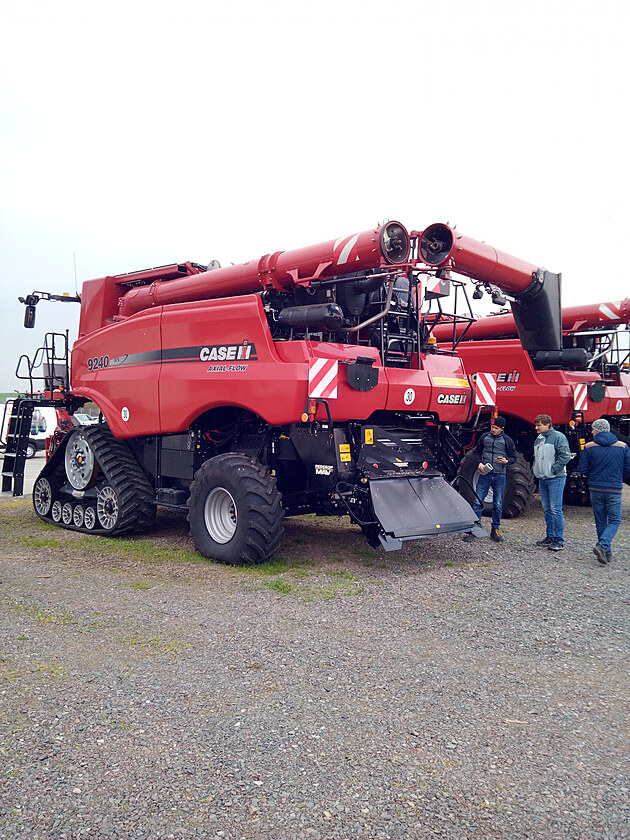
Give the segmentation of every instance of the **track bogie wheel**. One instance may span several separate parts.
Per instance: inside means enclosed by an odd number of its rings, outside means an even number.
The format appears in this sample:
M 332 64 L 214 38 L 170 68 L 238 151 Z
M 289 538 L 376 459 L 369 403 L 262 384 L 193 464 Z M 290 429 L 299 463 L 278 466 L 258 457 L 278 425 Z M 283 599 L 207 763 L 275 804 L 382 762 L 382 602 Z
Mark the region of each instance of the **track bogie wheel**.
M 43 518 L 47 517 L 50 513 L 53 503 L 53 493 L 51 485 L 47 478 L 42 477 L 37 479 L 33 491 L 33 503 L 36 513 Z
M 62 509 L 62 520 L 64 525 L 70 525 L 73 520 L 73 505 L 69 502 L 64 502 Z
M 119 500 L 114 488 L 107 484 L 99 490 L 97 497 L 96 511 L 99 524 L 106 531 L 114 531 L 119 523 L 121 510 Z
M 60 523 L 62 519 L 62 510 L 63 506 L 61 500 L 57 500 L 53 502 L 51 510 L 51 516 L 54 523 Z

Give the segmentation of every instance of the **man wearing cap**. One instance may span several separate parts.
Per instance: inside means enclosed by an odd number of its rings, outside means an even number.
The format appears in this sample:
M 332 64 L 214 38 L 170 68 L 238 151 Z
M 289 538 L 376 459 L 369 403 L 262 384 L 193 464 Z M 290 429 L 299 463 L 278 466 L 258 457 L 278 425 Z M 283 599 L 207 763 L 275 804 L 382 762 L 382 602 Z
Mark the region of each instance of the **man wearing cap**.
M 596 526 L 598 541 L 593 550 L 598 562 L 604 565 L 610 562 L 612 558 L 611 543 L 622 521 L 622 498 L 623 480 L 630 481 L 630 449 L 611 432 L 609 422 L 603 418 L 592 422 L 593 440 L 586 445 L 582 453 L 578 467 L 579 471 L 588 477 L 590 496 Z
M 478 469 L 480 473 L 475 490 L 477 497 L 474 502 L 473 509 L 480 522 L 483 508 L 483 501 L 491 488 L 493 492 L 491 538 L 494 542 L 502 542 L 503 538 L 499 531 L 502 514 L 502 502 L 506 481 L 507 467 L 516 462 L 516 452 L 514 442 L 504 431 L 506 419 L 500 415 L 491 421 L 491 430 L 480 437 L 474 450 L 479 458 Z M 471 533 L 467 533 L 462 539 L 467 542 L 474 540 L 475 536 Z

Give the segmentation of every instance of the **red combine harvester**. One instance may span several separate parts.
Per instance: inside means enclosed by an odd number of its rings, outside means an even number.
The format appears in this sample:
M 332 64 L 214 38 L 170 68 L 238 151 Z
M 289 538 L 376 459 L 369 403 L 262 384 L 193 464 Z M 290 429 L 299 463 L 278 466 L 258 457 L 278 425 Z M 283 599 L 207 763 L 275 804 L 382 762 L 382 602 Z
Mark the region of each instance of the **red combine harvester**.
M 462 454 L 458 430 L 475 422 L 475 391 L 456 352 L 439 352 L 419 312 L 423 297 L 440 297 L 452 271 L 470 277 L 492 277 L 493 289 L 511 294 L 526 319 L 536 305 L 544 344 L 553 351 L 559 311 L 559 278 L 473 240 L 458 237 L 456 258 L 443 252 L 450 232 L 443 224 L 410 234 L 398 221 L 313 247 L 263 256 L 259 260 L 225 268 L 185 263 L 89 281 L 82 286 L 79 336 L 72 349 L 71 380 L 55 383 L 62 400 L 72 412 L 89 400 L 99 407 L 104 422 L 75 429 L 61 438 L 33 487 L 33 504 L 41 519 L 76 530 L 109 535 L 150 527 L 158 504 L 187 511 L 195 546 L 202 555 L 227 563 L 259 563 L 273 554 L 282 538 L 284 515 L 347 515 L 360 526 L 371 546 L 398 549 L 407 540 L 477 529 L 473 509 L 445 478 L 454 483 Z M 15 424 L 13 460 L 3 473 L 3 491 L 19 476 L 21 435 Z M 36 302 L 51 295 L 35 291 L 26 298 L 25 326 L 33 326 Z
M 565 501 L 570 504 L 587 504 L 589 500 L 587 480 L 577 470 L 580 454 L 586 442 L 592 439 L 591 423 L 602 416 L 608 419 L 614 432 L 623 440 L 630 443 L 630 378 L 628 341 L 630 320 L 630 300 L 577 306 L 562 310 L 562 353 L 549 355 L 527 352 L 517 337 L 519 333 L 517 320 L 512 314 L 500 313 L 475 320 L 447 317 L 433 327 L 433 334 L 439 342 L 454 342 L 468 374 L 491 370 L 497 377 L 496 410 L 507 418 L 509 434 L 514 438 L 519 454 L 517 463 L 510 469 L 504 502 L 506 516 L 518 516 L 527 505 L 536 487 L 531 468 L 535 435 L 532 423 L 537 413 L 549 413 L 555 426 L 567 435 L 574 457 L 568 466 Z M 461 473 L 475 486 L 477 464 L 473 453 L 469 453 L 462 462 Z

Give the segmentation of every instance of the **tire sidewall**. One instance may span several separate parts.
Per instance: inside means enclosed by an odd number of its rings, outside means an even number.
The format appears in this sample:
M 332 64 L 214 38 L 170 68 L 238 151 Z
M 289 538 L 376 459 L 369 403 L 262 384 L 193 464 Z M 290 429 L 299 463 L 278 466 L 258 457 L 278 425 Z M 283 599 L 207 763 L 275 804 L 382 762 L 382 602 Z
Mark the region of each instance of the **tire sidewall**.
M 204 464 L 195 476 L 189 501 L 189 521 L 191 533 L 197 550 L 203 555 L 219 562 L 235 565 L 245 562 L 248 544 L 248 532 L 250 528 L 250 506 L 247 498 L 248 484 L 245 456 L 237 461 L 228 456 L 216 456 Z M 209 495 L 215 488 L 222 488 L 230 494 L 234 502 L 237 520 L 235 533 L 227 543 L 216 542 L 209 533 L 206 525 L 204 510 Z M 253 470 L 261 465 L 253 459 L 249 459 Z

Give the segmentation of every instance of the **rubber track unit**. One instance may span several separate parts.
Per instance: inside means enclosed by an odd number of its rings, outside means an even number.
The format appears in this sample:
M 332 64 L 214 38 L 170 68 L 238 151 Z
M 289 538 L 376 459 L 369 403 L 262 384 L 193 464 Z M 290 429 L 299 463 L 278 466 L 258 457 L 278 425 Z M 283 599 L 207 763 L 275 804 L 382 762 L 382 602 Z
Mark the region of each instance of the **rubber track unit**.
M 105 424 L 80 430 L 93 452 L 101 473 L 96 488 L 109 484 L 116 493 L 120 510 L 118 524 L 112 529 L 107 530 L 97 526 L 91 529 L 61 522 L 52 524 L 89 534 L 113 536 L 132 531 L 144 530 L 154 522 L 156 511 L 155 492 L 135 457 L 125 442 L 116 439 Z M 48 479 L 53 487 L 53 501 L 58 498 L 63 502 L 81 503 L 81 499 L 64 490 L 70 488 L 65 475 L 64 457 L 66 446 L 72 434 L 68 434 L 39 475 Z M 94 506 L 96 499 L 86 495 L 85 506 Z M 46 521 L 53 522 L 51 515 L 40 517 Z

